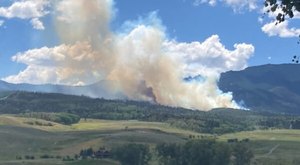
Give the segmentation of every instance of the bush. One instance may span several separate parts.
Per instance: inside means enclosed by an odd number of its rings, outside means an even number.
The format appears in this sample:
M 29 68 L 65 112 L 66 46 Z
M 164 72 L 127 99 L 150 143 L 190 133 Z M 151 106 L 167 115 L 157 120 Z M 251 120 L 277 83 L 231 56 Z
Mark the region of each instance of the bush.
M 120 161 L 122 165 L 147 165 L 150 159 L 151 159 L 151 155 L 149 151 L 149 147 L 147 145 L 137 144 L 128 144 L 118 147 L 117 147 L 112 150 L 112 154 L 114 159 Z
M 55 157 L 51 155 L 43 154 L 45 155 L 41 155 L 40 158 L 43 159 L 53 159 Z
M 66 113 L 60 113 L 56 114 L 54 121 L 55 122 L 67 125 L 72 125 L 70 124 L 78 123 L 80 121 L 80 117 L 78 115 Z
M 49 113 L 41 112 L 38 112 L 34 113 L 26 113 L 19 116 L 25 117 L 36 118 L 41 119 L 58 123 L 62 124 L 69 125 L 76 123 L 77 123 L 80 121 L 80 117 L 78 115 L 67 113 Z M 31 125 L 48 126 L 53 126 L 53 124 L 49 122 L 50 123 L 43 123 L 38 121 L 32 122 L 33 121 L 28 121 L 27 124 Z
M 25 155 L 25 159 L 30 160 L 34 160 L 36 158 L 33 156 L 29 155 Z

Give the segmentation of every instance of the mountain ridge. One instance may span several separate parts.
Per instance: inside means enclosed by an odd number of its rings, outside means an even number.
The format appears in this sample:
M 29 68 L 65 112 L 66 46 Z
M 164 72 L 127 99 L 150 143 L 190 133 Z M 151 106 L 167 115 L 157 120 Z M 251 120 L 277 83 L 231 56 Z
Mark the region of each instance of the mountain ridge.
M 58 93 L 72 95 L 83 95 L 88 96 L 94 98 L 99 98 L 116 99 L 120 99 L 121 94 L 118 94 L 108 91 L 108 83 L 110 82 L 100 81 L 100 82 L 84 86 L 70 86 L 66 85 L 50 84 L 36 84 L 22 83 L 16 84 L 5 82 L 7 81 L 0 80 L 0 91 L 18 91 L 35 92 L 54 93 Z
M 268 64 L 259 66 L 249 67 L 244 70 L 240 71 L 231 71 L 224 73 L 222 73 L 218 84 L 220 89 L 224 92 L 233 92 L 233 97 L 236 102 L 244 102 L 246 107 L 251 109 L 255 111 L 270 111 L 280 113 L 300 114 L 299 108 L 300 106 L 300 65 L 294 64 Z

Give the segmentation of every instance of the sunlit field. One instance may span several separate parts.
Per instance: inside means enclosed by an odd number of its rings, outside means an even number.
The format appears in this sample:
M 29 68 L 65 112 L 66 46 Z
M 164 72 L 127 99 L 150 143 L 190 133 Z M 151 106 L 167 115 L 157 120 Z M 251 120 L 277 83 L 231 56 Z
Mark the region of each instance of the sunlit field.
M 285 161 L 285 164 L 298 164 L 294 162 L 299 162 L 298 156 L 300 152 L 298 149 L 300 146 L 300 130 L 260 130 L 227 134 L 220 136 L 205 134 L 201 134 L 172 127 L 165 123 L 151 122 L 129 121 L 96 120 L 92 119 L 81 120 L 78 124 L 74 124 L 69 126 L 64 126 L 53 122 L 53 127 L 45 126 L 40 126 L 25 124 L 30 121 L 49 122 L 40 119 L 22 118 L 3 114 L 0 118 L 0 145 L 2 146 L 0 159 L 2 164 L 10 164 L 15 165 L 23 164 L 39 164 L 43 165 L 62 164 L 95 164 L 99 163 L 114 164 L 118 163 L 111 160 L 93 161 L 79 161 L 65 162 L 55 158 L 45 160 L 38 157 L 44 154 L 56 156 L 72 156 L 78 153 L 81 149 L 89 147 L 111 147 L 128 143 L 141 143 L 150 145 L 150 146 L 164 142 L 179 143 L 189 140 L 191 134 L 195 139 L 200 138 L 215 138 L 219 141 L 226 141 L 230 139 L 236 138 L 240 140 L 248 138 L 250 147 L 254 151 L 255 157 L 252 162 L 254 164 L 281 164 Z M 35 156 L 36 160 L 16 160 L 16 156 L 30 154 Z

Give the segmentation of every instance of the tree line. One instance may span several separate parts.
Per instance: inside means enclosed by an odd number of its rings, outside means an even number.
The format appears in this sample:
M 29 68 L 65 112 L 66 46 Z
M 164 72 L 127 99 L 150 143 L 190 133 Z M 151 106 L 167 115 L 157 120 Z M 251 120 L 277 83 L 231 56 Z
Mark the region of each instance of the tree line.
M 69 125 L 77 123 L 80 121 L 80 116 L 76 115 L 77 114 L 72 114 L 64 112 L 58 113 L 40 112 L 26 112 L 28 113 L 23 113 L 18 115 L 18 116 L 23 117 L 33 118 L 42 119 L 48 121 L 54 122 L 66 125 Z
M 218 142 L 214 140 L 191 140 L 187 142 L 182 144 L 163 143 L 156 145 L 152 152 L 148 145 L 142 144 L 135 144 L 135 143 L 118 146 L 113 148 L 109 151 L 105 151 L 109 153 L 107 157 L 99 157 L 102 158 L 110 158 L 119 161 L 123 165 L 147 165 L 152 162 L 156 162 L 162 165 L 228 165 L 248 165 L 253 157 L 253 153 L 246 142 L 227 143 L 223 142 Z M 80 150 L 80 154 L 75 158 L 80 159 L 97 158 L 97 153 L 99 152 L 104 153 L 103 148 L 97 151 L 93 151 L 92 147 L 81 151 Z

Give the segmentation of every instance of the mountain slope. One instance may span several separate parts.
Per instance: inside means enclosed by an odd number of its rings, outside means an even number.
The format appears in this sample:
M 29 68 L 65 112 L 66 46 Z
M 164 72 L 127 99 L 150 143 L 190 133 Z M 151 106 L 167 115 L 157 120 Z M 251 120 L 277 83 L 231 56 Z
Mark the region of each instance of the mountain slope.
M 300 65 L 292 64 L 282 64 L 280 65 L 267 65 L 252 67 L 250 67 L 242 71 L 233 71 L 227 72 L 222 74 L 219 82 L 219 86 L 222 91 L 227 92 L 233 92 L 233 97 L 238 103 L 242 103 L 246 107 L 256 111 L 269 111 L 281 113 L 300 114 Z
M 97 83 L 85 86 L 76 86 L 56 85 L 49 84 L 37 85 L 23 83 L 21 84 L 13 84 L 5 82 L 0 80 L 0 91 L 21 91 L 34 92 L 53 93 L 57 93 L 75 95 L 83 95 L 96 98 L 118 99 L 122 98 L 122 95 L 118 93 L 113 93 L 108 90 L 108 86 L 107 84 L 111 82 L 107 82 L 103 81 Z

